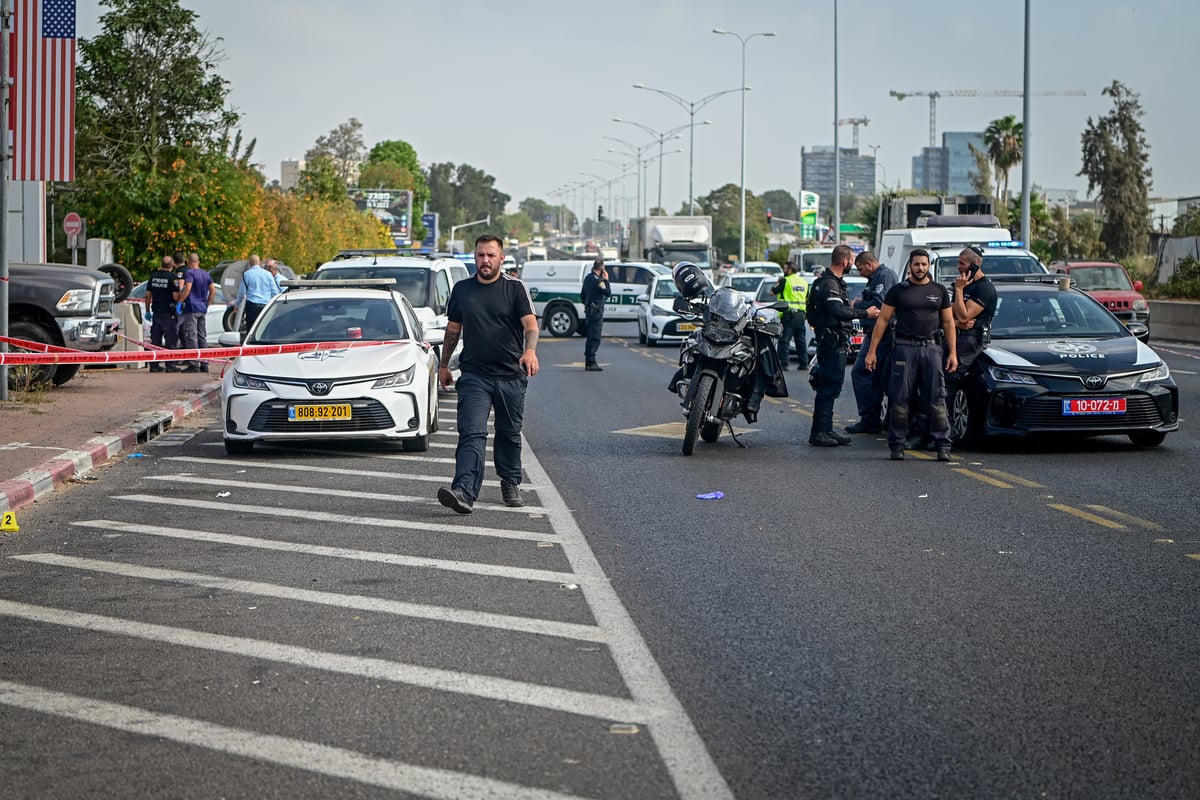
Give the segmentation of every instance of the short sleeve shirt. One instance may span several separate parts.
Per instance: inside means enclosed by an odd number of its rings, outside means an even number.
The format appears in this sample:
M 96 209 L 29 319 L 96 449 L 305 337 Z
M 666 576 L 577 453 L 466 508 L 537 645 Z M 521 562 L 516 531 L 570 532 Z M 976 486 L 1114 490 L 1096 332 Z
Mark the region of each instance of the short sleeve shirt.
M 173 309 L 175 302 L 173 294 L 177 290 L 175 273 L 160 268 L 150 274 L 147 285 L 147 291 L 150 296 L 151 310 L 157 313 L 164 313 Z
M 461 370 L 495 378 L 510 379 L 526 375 L 519 361 L 525 349 L 523 318 L 534 313 L 528 290 L 521 280 L 502 274 L 498 280 L 485 284 L 474 278 L 455 283 L 448 303 L 447 314 L 448 320 L 462 325 L 462 351 L 459 360 Z
M 208 309 L 209 288 L 213 282 L 208 272 L 200 268 L 189 268 L 184 274 L 184 280 L 192 283 L 190 291 L 185 301 L 184 311 L 188 313 L 205 313 Z
M 998 297 L 994 284 L 986 277 L 968 284 L 963 290 L 963 302 L 973 301 L 985 309 L 975 318 L 974 328 L 981 330 L 989 326 L 994 315 L 998 302 Z
M 896 323 L 895 333 L 898 338 L 923 340 L 932 339 L 940 328 L 941 311 L 951 307 L 951 298 L 946 286 L 932 280 L 921 285 L 904 281 L 894 286 L 886 295 L 884 304 L 894 308 Z

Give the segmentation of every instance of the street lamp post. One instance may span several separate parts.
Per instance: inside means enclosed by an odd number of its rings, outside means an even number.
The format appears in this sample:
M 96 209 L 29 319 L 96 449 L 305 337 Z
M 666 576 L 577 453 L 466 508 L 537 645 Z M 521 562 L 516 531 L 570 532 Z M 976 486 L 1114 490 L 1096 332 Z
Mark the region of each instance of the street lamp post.
M 659 147 L 658 203 L 657 207 L 665 210 L 662 203 L 662 167 L 663 145 L 666 139 L 682 138 L 677 134 L 694 123 L 678 126 L 668 131 L 660 132 L 648 126 L 638 122 L 623 119 L 615 116 L 612 121 L 637 126 L 657 139 Z M 704 120 L 700 125 L 710 125 L 712 121 Z
M 592 158 L 591 160 L 611 165 L 621 169 L 621 174 L 619 178 L 622 184 L 621 192 L 622 208 L 625 213 L 623 218 L 628 216 L 628 210 L 625 198 L 628 195 L 626 182 L 628 173 L 628 163 L 614 161 L 610 159 L 596 158 Z M 610 189 L 610 226 L 609 230 L 611 238 L 612 229 L 611 220 L 618 218 L 615 214 L 615 209 L 612 204 L 611 186 Z M 614 183 L 618 178 L 613 178 Z
M 710 102 L 723 95 L 735 92 L 749 90 L 749 87 L 719 91 L 696 101 L 687 101 L 675 94 L 664 90 L 650 87 L 638 83 L 633 85 L 634 88 L 648 90 L 662 95 L 674 101 L 688 112 L 690 120 L 689 125 L 690 131 L 689 140 L 689 185 L 688 210 L 690 215 L 693 211 L 694 207 L 693 177 L 694 171 L 694 141 L 695 113 Z
M 636 164 L 640 166 L 642 159 L 642 154 L 650 147 L 657 143 L 651 142 L 640 147 L 636 146 L 625 140 L 616 137 L 604 136 L 603 138 L 620 143 L 629 149 L 634 157 Z M 642 210 L 642 201 L 643 197 L 642 190 L 641 171 L 636 169 L 638 180 L 638 186 L 637 190 L 638 202 L 637 207 L 639 216 L 645 216 Z M 614 153 L 619 155 L 623 152 L 609 147 L 608 152 Z
M 718 28 L 712 31 L 719 35 L 731 35 L 738 39 L 742 47 L 742 79 L 741 84 L 743 88 L 741 110 L 741 209 L 739 259 L 740 264 L 745 263 L 746 224 L 745 147 L 745 141 L 746 119 L 745 115 L 746 101 L 746 46 L 749 40 L 756 37 L 775 37 L 775 32 L 757 32 L 744 37 L 737 33 Z

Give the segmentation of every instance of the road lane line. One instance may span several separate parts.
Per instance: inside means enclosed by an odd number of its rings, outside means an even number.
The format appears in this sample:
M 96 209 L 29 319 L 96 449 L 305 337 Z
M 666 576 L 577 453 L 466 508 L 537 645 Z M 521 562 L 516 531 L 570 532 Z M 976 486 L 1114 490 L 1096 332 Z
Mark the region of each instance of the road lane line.
M 977 472 L 969 469 L 956 467 L 951 471 L 969 477 L 997 488 L 1008 489 L 1014 488 L 1013 485 L 989 476 L 980 474 Z
M 373 597 L 302 589 L 292 587 L 175 570 L 42 553 L 10 556 L 15 560 L 162 582 L 175 582 L 259 596 L 422 619 L 599 643 L 607 641 L 607 635 L 595 626 L 405 602 Z
M 1187 558 L 1196 560 L 1200 561 L 1200 553 L 1196 553 L 1198 554 L 1186 554 Z
M 471 562 L 411 556 L 401 554 L 316 545 L 209 532 L 154 526 L 107 520 L 89 520 L 70 523 L 76 526 L 186 540 L 225 544 L 267 550 L 345 559 L 426 569 L 431 569 L 484 576 L 552 583 L 578 582 L 578 577 L 572 573 Z
M 442 769 L 426 767 L 371 756 L 341 748 L 256 732 L 8 681 L 0 681 L 0 704 L 145 736 L 149 736 L 237 756 L 355 782 L 442 800 L 574 800 L 575 796 Z
M 191 456 L 167 456 L 159 461 L 176 461 L 188 463 L 270 469 L 288 472 L 309 472 L 324 475 L 336 475 L 379 478 L 387 481 L 402 480 L 410 480 L 449 484 L 453 478 L 452 473 L 444 476 L 421 473 L 410 473 L 390 471 L 331 468 L 326 466 L 279 463 L 268 461 L 252 461 L 240 459 L 233 463 L 227 458 L 214 458 Z M 500 486 L 499 480 L 485 479 L 483 486 Z M 526 483 L 521 483 L 522 489 L 536 491 L 537 487 Z
M 425 523 L 414 521 L 385 518 L 363 517 L 322 512 L 279 508 L 266 508 L 254 505 L 217 502 L 184 498 L 170 498 L 147 495 L 124 495 L 112 497 L 118 500 L 167 505 L 177 509 L 183 507 L 228 512 L 327 522 L 343 525 L 363 525 L 396 529 L 426 531 L 445 534 L 460 534 L 535 541 L 546 541 L 551 535 L 537 532 L 517 531 L 476 526 Z M 477 504 L 476 509 L 485 507 Z
M 1028 488 L 1046 488 L 1042 484 L 996 469 L 983 469 L 982 471 L 1008 482 Z
M 1150 530 L 1159 531 L 1164 530 L 1163 526 L 1148 520 L 1144 519 L 1100 505 L 1092 504 L 1087 504 L 1084 507 L 1125 523 Z
M 1126 526 L 1091 513 L 1062 504 L 1052 503 L 1047 505 L 1052 508 L 1076 517 L 1080 519 L 1094 523 L 1110 529 L 1124 530 Z
M 41 623 L 214 652 L 419 687 L 426 689 L 569 713 L 610 721 L 653 722 L 660 712 L 646 703 L 615 697 L 518 681 L 367 657 L 347 655 L 255 639 L 218 634 L 50 607 L 0 600 L 0 615 Z
M 414 503 L 433 506 L 441 505 L 438 501 L 428 496 L 417 496 L 335 489 L 324 487 L 317 488 L 274 483 L 266 483 L 176 474 L 178 475 L 154 475 L 146 476 L 146 480 L 160 481 L 247 490 L 258 492 L 276 492 L 306 494 L 318 493 L 323 497 L 337 497 L 403 503 Z M 537 506 L 529 505 L 517 508 L 500 505 L 492 506 L 488 505 L 489 510 L 529 514 L 541 514 L 544 510 Z
M 609 634 L 611 655 L 635 702 L 658 709 L 659 717 L 647 727 L 682 800 L 732 800 L 733 795 L 683 706 L 674 693 L 640 632 L 614 590 L 569 508 L 530 447 L 523 448 L 524 470 L 540 488 L 539 495 L 575 573 L 581 578 L 581 588 L 599 626 Z

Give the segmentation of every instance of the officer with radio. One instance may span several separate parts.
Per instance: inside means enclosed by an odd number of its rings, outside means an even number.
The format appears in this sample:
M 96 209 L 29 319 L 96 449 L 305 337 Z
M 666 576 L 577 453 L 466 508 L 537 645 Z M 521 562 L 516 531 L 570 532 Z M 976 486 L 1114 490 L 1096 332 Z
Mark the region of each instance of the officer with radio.
M 584 279 L 581 291 L 581 300 L 585 308 L 586 329 L 585 362 L 585 371 L 602 371 L 603 369 L 596 360 L 602 334 L 605 301 L 612 294 L 603 258 L 594 260 L 592 271 Z
M 998 302 L 998 296 L 994 285 L 981 270 L 983 251 L 978 245 L 971 245 L 961 251 L 957 259 L 958 277 L 955 281 L 952 306 L 956 330 L 956 350 L 958 365 L 956 371 L 946 373 L 947 403 L 952 406 L 957 387 L 988 342 L 990 327 Z
M 860 419 L 845 429 L 850 433 L 876 434 L 882 431 L 882 400 L 887 383 L 882 370 L 867 371 L 865 360 L 868 348 L 860 347 L 851 371 L 851 380 Z M 884 299 L 897 280 L 896 275 L 871 252 L 865 251 L 856 255 L 855 264 L 859 273 L 868 280 L 860 299 L 853 304 L 862 325 L 865 339 L 868 343 L 872 336 L 876 319 L 881 311 Z M 886 364 L 890 357 L 893 339 L 891 330 L 885 332 L 877 351 L 879 362 Z
M 799 274 L 797 266 L 794 261 L 789 261 L 783 266 L 784 272 L 770 291 L 780 300 L 788 304 L 788 308 L 782 315 L 783 332 L 778 343 L 778 355 L 782 370 L 789 370 L 789 350 L 793 342 L 797 350 L 798 368 L 802 370 L 808 368 L 807 342 L 807 323 L 806 310 L 809 287 L 807 280 Z
M 850 444 L 852 438 L 836 433 L 833 429 L 833 414 L 834 404 L 842 389 L 845 377 L 845 367 L 853 321 L 858 313 L 850 307 L 848 291 L 842 277 L 851 265 L 854 257 L 852 249 L 845 245 L 838 245 L 833 250 L 829 268 L 824 270 L 810 289 L 807 305 L 807 319 L 816 332 L 817 352 L 817 367 L 810 371 L 810 381 L 815 391 L 814 410 L 809 439 L 810 446 L 833 447 Z

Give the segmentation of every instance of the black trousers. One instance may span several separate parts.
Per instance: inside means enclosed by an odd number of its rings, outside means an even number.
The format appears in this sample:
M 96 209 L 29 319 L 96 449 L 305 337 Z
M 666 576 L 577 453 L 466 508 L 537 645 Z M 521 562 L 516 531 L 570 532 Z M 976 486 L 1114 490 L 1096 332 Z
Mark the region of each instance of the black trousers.
M 601 340 L 604 317 L 603 306 L 595 310 L 589 310 L 586 315 L 585 323 L 586 327 L 585 362 L 589 364 L 596 363 L 597 353 Z
M 778 354 L 781 365 L 786 368 L 789 363 L 789 352 L 790 346 L 794 341 L 797 352 L 797 359 L 800 367 L 806 367 L 808 363 L 807 342 L 807 329 L 806 316 L 805 312 L 787 311 L 783 314 L 782 321 L 783 331 L 778 343 Z
M 920 345 L 897 337 L 893 351 L 891 374 L 888 385 L 889 413 L 888 445 L 903 445 L 908 437 L 911 408 L 915 392 L 919 391 L 921 408 L 928 421 L 929 433 L 937 448 L 948 448 L 950 444 L 944 373 L 944 351 L 938 343 L 931 340 Z

